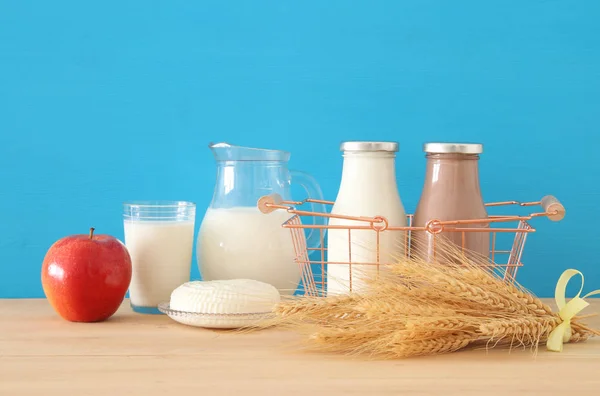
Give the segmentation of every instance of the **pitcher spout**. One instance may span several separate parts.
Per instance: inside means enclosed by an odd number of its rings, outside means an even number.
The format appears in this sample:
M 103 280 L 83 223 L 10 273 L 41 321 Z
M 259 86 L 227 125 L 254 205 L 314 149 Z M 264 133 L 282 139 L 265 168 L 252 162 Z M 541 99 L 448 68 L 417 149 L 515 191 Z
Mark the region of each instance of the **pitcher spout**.
M 288 161 L 290 157 L 290 153 L 286 151 L 268 149 L 254 148 L 234 145 L 224 142 L 214 143 L 210 142 L 209 146 L 217 162 L 224 161 Z

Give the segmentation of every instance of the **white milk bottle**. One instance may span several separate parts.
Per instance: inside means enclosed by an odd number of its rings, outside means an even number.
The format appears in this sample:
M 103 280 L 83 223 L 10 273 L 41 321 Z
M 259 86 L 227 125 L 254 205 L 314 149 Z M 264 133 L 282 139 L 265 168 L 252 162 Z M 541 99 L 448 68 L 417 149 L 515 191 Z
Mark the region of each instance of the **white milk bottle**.
M 395 154 L 398 150 L 398 142 L 366 142 L 353 141 L 341 143 L 344 158 L 341 182 L 337 197 L 331 213 L 335 215 L 363 217 L 372 217 L 380 216 L 386 218 L 388 227 L 407 227 L 407 220 L 404 207 L 397 188 L 395 166 Z M 375 276 L 380 267 L 376 264 L 390 264 L 396 258 L 405 254 L 406 231 L 392 230 L 379 231 L 379 249 L 377 249 L 377 232 L 370 228 L 369 222 L 335 218 L 329 218 L 329 226 L 362 226 L 368 229 L 329 228 L 327 239 L 327 294 L 331 295 L 352 292 L 359 292 L 364 286 L 364 278 Z M 385 223 L 375 223 L 375 226 L 381 226 Z

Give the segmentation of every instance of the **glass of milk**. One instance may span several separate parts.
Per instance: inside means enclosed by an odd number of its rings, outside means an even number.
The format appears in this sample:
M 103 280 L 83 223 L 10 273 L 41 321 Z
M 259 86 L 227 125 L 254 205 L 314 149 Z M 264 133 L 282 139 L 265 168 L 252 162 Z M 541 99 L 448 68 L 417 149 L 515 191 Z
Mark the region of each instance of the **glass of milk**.
M 193 202 L 177 201 L 133 201 L 124 203 L 124 224 L 125 244 L 130 254 L 132 261 L 132 278 L 129 289 L 130 301 L 133 310 L 139 313 L 160 314 L 157 307 L 159 303 L 168 301 L 173 290 L 190 279 L 190 275 L 193 247 L 196 206 Z

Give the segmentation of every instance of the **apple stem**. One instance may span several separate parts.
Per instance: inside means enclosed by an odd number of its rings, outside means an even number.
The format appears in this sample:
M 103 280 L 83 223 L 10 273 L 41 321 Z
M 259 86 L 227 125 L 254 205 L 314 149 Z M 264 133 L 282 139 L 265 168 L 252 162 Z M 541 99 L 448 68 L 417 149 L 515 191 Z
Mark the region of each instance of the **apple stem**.
M 95 229 L 92 227 L 91 226 L 90 231 L 89 238 L 92 239 L 93 239 L 93 234 Z

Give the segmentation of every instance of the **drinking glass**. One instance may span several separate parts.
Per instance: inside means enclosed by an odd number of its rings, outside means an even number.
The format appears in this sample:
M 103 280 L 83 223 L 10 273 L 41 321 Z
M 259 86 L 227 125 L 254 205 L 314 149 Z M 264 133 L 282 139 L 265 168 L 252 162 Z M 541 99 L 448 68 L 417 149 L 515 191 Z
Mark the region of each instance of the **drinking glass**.
M 129 289 L 131 307 L 137 313 L 159 314 L 158 303 L 169 301 L 173 290 L 190 279 L 190 275 L 193 246 L 196 207 L 195 203 L 183 201 L 133 201 L 124 203 L 124 224 L 125 244 L 130 254 L 132 261 L 132 278 Z

